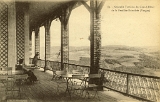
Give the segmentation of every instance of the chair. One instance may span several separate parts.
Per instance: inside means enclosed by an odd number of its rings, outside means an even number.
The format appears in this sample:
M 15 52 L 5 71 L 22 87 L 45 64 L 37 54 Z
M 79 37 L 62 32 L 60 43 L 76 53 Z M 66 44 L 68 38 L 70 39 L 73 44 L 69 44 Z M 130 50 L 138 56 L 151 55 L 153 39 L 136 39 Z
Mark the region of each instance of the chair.
M 75 75 L 82 75 L 83 73 L 83 71 L 81 70 L 72 70 L 72 74 Z M 84 79 L 80 77 L 79 78 L 77 77 L 78 78 L 73 78 L 72 80 L 73 82 L 79 84 L 77 83 L 82 83 L 80 82 Z M 78 80 L 77 81 L 77 79 L 78 79 Z
M 0 95 L 0 102 L 6 100 L 6 95 L 7 97 L 6 90 L 6 86 L 7 84 L 6 83 L 8 76 L 7 74 L 0 74 L 0 90 L 1 88 Z
M 19 96 L 20 96 L 21 99 L 22 89 L 22 84 L 23 86 L 26 81 L 28 77 L 28 75 L 26 74 L 22 74 L 20 75 L 15 75 L 13 76 L 14 80 L 14 81 L 13 85 L 14 83 L 13 87 L 13 91 L 17 91 Z
M 0 68 L 2 69 L 0 70 L 5 72 L 6 70 L 7 75 L 12 75 L 12 67 L 6 67 L 4 68 Z
M 84 74 L 79 75 L 81 74 L 73 74 L 72 77 L 73 82 L 72 83 L 71 89 L 73 92 L 73 94 L 77 94 L 76 93 L 80 95 L 82 95 L 84 85 L 83 81 L 84 82 L 86 78 Z M 78 93 L 78 91 L 79 91 L 79 92 Z
M 9 90 L 12 94 L 13 95 L 12 89 L 13 85 L 13 83 L 14 83 L 12 79 L 13 79 L 12 72 L 12 67 L 4 67 L 6 68 L 1 68 L 0 77 L 0 83 L 4 84 L 3 85 L 4 90 L 5 88 L 5 93 L 6 97 L 8 96 L 8 92 Z
M 84 92 L 85 90 L 88 95 L 88 99 L 90 96 L 90 95 L 89 91 L 93 91 L 94 92 L 94 96 L 93 96 L 95 99 L 96 95 L 100 101 L 100 99 L 98 94 L 98 90 L 100 83 L 101 74 L 89 74 L 89 77 L 87 78 L 88 84 L 87 83 L 84 89 Z M 93 80 L 93 79 L 97 80 L 97 81 L 96 85 L 95 83 L 91 84 L 93 83 L 89 83 L 90 78 L 91 79 Z
M 66 71 L 55 71 L 55 75 L 54 80 L 57 84 L 57 89 L 56 93 L 59 94 L 59 88 L 64 88 L 59 86 L 62 84 L 67 82 L 66 81 L 66 80 L 61 76 L 66 74 Z
M 7 74 L 6 78 L 7 77 L 5 81 L 3 81 L 4 85 L 7 98 L 8 99 L 9 98 L 13 98 L 15 94 L 14 92 L 18 92 L 19 96 L 20 94 L 20 89 L 19 85 L 21 84 L 17 83 L 17 80 L 19 83 L 20 78 L 23 78 L 23 76 L 17 77 L 17 75 L 9 76 Z M 18 74 L 18 76 L 19 76 L 19 75 Z M 18 86 L 18 87 L 17 88 L 17 86 Z
M 72 70 L 72 74 L 83 74 L 83 71 L 81 70 Z
M 15 81 L 13 76 L 9 75 L 3 75 L 5 76 L 0 76 L 1 78 L 0 77 L 1 81 L 3 77 L 3 79 L 2 84 L 3 82 L 3 87 L 5 90 L 6 99 L 10 98 L 8 97 L 13 97 L 14 96 L 14 92 L 15 90 L 14 89 L 15 85 Z
M 57 75 L 56 76 L 56 71 L 53 67 L 52 69 L 53 75 L 51 81 L 55 79 Z

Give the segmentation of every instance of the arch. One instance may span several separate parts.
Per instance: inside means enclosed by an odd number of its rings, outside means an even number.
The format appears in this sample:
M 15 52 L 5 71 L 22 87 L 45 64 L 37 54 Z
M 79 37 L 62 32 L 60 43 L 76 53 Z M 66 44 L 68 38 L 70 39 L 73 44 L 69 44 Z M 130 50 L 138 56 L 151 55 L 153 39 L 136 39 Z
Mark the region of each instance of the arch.
M 32 52 L 31 57 L 32 58 L 33 58 L 35 54 L 35 31 L 32 31 L 32 38 L 31 36 L 32 40 L 31 38 L 32 42 L 32 49 L 31 54 Z
M 56 60 L 60 61 L 61 59 L 60 53 L 61 45 L 61 22 L 57 19 L 53 20 L 51 23 L 50 30 L 51 44 L 51 53 L 50 51 L 51 55 L 50 58 L 51 60 L 55 60 L 58 61 Z
M 45 58 L 45 29 L 43 25 L 41 28 L 40 26 L 40 33 L 39 31 L 40 35 L 39 33 L 40 37 L 40 58 L 44 60 Z
M 69 23 L 69 44 L 70 48 L 69 46 L 70 53 L 69 55 L 70 63 L 72 63 L 71 59 L 72 60 L 75 60 L 80 62 L 80 58 L 85 57 L 86 60 L 88 57 L 88 62 L 87 62 L 88 64 L 86 65 L 90 65 L 90 59 L 89 61 L 90 56 L 89 52 L 90 46 L 89 48 L 90 44 L 90 40 L 89 42 L 88 38 L 90 34 L 90 14 L 86 8 L 82 5 L 72 10 L 72 12 L 70 16 Z M 82 49 L 86 49 L 87 53 L 86 52 L 82 52 Z M 84 63 L 79 63 L 82 64 Z

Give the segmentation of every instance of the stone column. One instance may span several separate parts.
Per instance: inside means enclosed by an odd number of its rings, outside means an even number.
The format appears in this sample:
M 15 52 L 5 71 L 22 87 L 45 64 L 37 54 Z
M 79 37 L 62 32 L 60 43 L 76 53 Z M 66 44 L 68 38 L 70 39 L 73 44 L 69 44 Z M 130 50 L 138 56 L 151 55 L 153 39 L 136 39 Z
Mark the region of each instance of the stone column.
M 91 51 L 90 56 L 90 73 L 93 74 L 97 74 L 100 67 L 100 63 L 101 51 L 101 13 L 100 15 L 101 11 L 102 7 L 103 7 L 106 0 L 98 1 L 100 0 L 90 0 L 90 7 L 85 1 L 81 1 L 81 2 L 86 8 L 89 11 L 90 15 L 90 53 Z
M 16 48 L 16 12 L 15 1 L 13 0 L 13 2 L 10 2 L 8 5 L 8 67 L 13 67 L 13 71 L 15 68 L 15 64 L 17 63 Z
M 48 67 L 47 63 L 48 64 L 47 62 L 50 60 L 50 45 L 51 47 L 50 40 L 50 32 L 51 20 L 47 20 L 45 23 L 44 28 L 45 26 L 45 64 L 44 71 L 46 71 Z
M 91 20 L 90 24 L 91 22 L 90 26 L 91 24 L 90 29 L 90 38 L 91 36 L 90 43 L 90 50 L 91 54 L 90 52 L 91 59 L 90 62 L 91 60 L 90 67 L 91 65 L 90 70 L 90 74 L 97 74 L 99 70 L 101 62 L 100 60 L 101 58 L 101 13 L 100 15 L 101 11 L 101 10 L 105 2 L 105 0 L 100 1 L 98 0 L 91 0 L 90 3 L 90 22 Z M 89 80 L 89 83 L 95 83 L 97 82 L 96 79 L 93 79 Z M 99 86 L 99 90 L 103 90 L 103 85 L 102 87 L 103 82 L 101 80 L 101 86 Z
M 40 52 L 40 38 L 39 27 L 36 27 L 35 30 L 35 53 L 38 52 Z M 35 55 L 35 54 L 34 53 L 34 55 Z
M 100 67 L 100 63 L 101 49 L 101 24 L 100 17 L 100 13 L 98 13 L 96 12 L 97 6 L 99 3 L 99 1 L 97 0 L 91 0 L 90 3 L 91 10 L 90 15 L 91 24 L 90 28 L 90 32 L 91 40 L 90 38 L 91 44 L 90 42 L 91 46 L 90 44 L 91 49 L 90 47 L 91 57 L 91 65 L 90 69 L 91 67 L 90 72 L 91 74 L 95 74 L 99 72 L 98 71 Z
M 28 12 L 29 8 L 28 6 L 30 5 L 26 4 L 24 11 L 24 33 L 25 41 L 24 39 L 25 46 L 25 50 L 24 48 L 25 52 L 24 51 L 25 55 L 25 59 L 24 57 L 25 63 L 26 64 L 28 65 L 29 63 L 29 58 L 30 54 L 29 47 L 30 49 L 29 41 L 30 43 L 29 38 L 30 32 L 29 27 L 30 29 L 29 24 L 29 10 Z
M 64 63 L 69 63 L 69 26 L 68 22 L 70 14 L 72 9 L 71 9 L 68 7 L 64 8 L 63 7 L 61 14 L 61 16 L 59 18 L 61 22 L 61 70 L 67 70 L 67 65 L 66 67 L 65 65 L 66 69 L 65 67 L 64 69 Z

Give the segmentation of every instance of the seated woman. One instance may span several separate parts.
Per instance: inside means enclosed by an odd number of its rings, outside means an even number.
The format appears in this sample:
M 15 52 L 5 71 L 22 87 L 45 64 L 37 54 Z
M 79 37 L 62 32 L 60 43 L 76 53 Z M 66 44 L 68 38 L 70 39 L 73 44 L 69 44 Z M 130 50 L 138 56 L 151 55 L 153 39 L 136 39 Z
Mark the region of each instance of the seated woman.
M 37 67 L 37 63 L 39 58 L 39 52 L 37 52 L 34 57 L 32 61 L 32 64 L 35 66 L 33 67 Z
M 28 75 L 28 79 L 30 83 L 34 83 L 32 82 L 37 81 L 37 78 L 31 70 L 29 70 L 29 71 L 25 69 L 24 64 L 24 60 L 22 59 L 19 60 L 19 65 L 17 65 L 16 70 L 20 70 L 23 71 L 23 74 L 27 74 Z

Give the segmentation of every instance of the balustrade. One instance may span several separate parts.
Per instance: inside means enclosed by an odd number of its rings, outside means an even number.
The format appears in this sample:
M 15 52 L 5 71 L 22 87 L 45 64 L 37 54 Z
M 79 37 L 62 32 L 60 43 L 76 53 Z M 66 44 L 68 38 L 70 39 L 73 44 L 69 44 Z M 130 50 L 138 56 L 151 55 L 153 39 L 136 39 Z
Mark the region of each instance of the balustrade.
M 99 72 L 104 74 L 104 78 L 108 81 L 105 83 L 104 81 L 104 87 L 120 92 L 124 94 L 129 95 L 135 97 L 139 99 L 144 99 L 150 101 L 159 102 L 160 100 L 160 77 L 152 76 L 143 75 L 130 73 L 125 72 L 115 71 L 107 69 L 105 69 L 101 68 Z
M 110 89 L 124 94 L 129 95 L 136 98 L 144 100 L 149 101 L 159 102 L 160 100 L 160 77 L 152 76 L 137 74 L 130 73 L 126 72 L 117 71 L 108 69 L 100 68 L 99 71 L 99 73 L 103 74 L 103 86 Z M 84 72 L 86 74 L 90 72 L 90 66 L 78 65 L 74 64 L 64 63 L 64 69 L 65 67 L 69 74 L 70 72 L 71 74 L 72 70 L 83 70 L 83 74 Z M 54 69 L 55 70 L 61 70 L 61 63 L 57 61 L 48 61 L 47 63 L 50 67 L 49 71 L 50 70 Z M 43 67 L 45 66 L 45 61 L 43 60 L 38 60 L 38 66 Z M 30 62 L 32 62 L 32 59 L 30 59 Z

